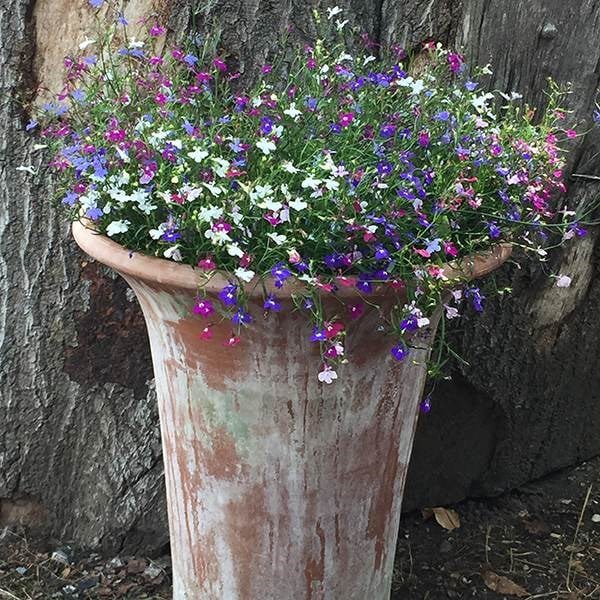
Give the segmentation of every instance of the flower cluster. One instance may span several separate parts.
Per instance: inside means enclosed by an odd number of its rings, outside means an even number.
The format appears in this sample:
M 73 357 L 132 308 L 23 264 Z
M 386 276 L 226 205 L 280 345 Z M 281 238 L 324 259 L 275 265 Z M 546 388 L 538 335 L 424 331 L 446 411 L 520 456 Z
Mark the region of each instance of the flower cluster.
M 298 279 L 306 290 L 294 298 L 294 306 L 308 315 L 307 334 L 320 349 L 324 366 L 317 378 L 328 384 L 337 378 L 336 366 L 345 360 L 344 343 L 348 324 L 374 309 L 375 291 L 389 286 L 403 300 L 381 314 L 381 330 L 393 336 L 388 345 L 395 360 L 406 360 L 414 334 L 427 326 L 433 309 L 444 302 L 447 318 L 456 317 L 463 297 L 481 311 L 485 299 L 474 285 L 448 296 L 445 263 L 505 241 L 543 254 L 542 245 L 553 228 L 568 237 L 584 232 L 576 220 L 557 219 L 555 200 L 564 191 L 561 141 L 573 134 L 561 128 L 560 91 L 552 89 L 546 114 L 536 120 L 519 104 L 519 97 L 488 93 L 477 79 L 489 73 L 488 68 L 469 70 L 462 56 L 432 43 L 424 45 L 417 66 L 400 47 L 374 49 L 367 39 L 363 50 L 351 55 L 344 42 L 346 22 L 338 20 L 339 9 L 330 9 L 327 16 L 336 40 L 325 37 L 290 54 L 286 46 L 277 61 L 263 65 L 255 84 L 241 88 L 238 74 L 214 49 L 214 41 L 193 36 L 186 46 L 164 47 L 165 27 L 149 21 L 144 42 L 131 37 L 122 16 L 111 26 L 106 40 L 83 42 L 81 55 L 65 59 L 66 87 L 27 128 L 39 130 L 51 149 L 61 200 L 75 220 L 84 215 L 101 232 L 129 249 L 192 265 L 208 275 L 216 270 L 227 273 L 229 282 L 216 297 L 208 297 L 200 286 L 193 312 L 199 317 L 199 335 L 209 341 L 215 319 L 230 319 L 233 332 L 227 344 L 238 345 L 241 330 L 261 318 L 247 309 L 246 283 L 269 279 L 277 292 Z M 326 314 L 322 298 L 349 287 L 355 290 L 354 298 L 334 314 Z M 282 310 L 282 298 L 275 291 L 264 296 L 264 315 Z

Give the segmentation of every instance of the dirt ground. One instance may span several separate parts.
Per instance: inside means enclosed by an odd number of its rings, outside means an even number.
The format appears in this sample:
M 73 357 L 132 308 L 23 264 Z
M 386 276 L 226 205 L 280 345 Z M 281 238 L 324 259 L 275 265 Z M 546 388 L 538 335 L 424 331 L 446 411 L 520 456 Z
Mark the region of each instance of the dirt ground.
M 497 599 L 600 599 L 600 457 L 573 469 L 566 470 L 494 499 L 470 500 L 451 507 L 438 507 L 404 516 L 401 523 L 396 560 L 392 600 Z M 66 544 L 29 539 L 26 532 L 6 529 L 0 532 L 0 598 L 14 600 L 51 599 L 90 599 L 171 600 L 169 557 L 152 560 L 145 557 L 103 557 L 81 551 Z

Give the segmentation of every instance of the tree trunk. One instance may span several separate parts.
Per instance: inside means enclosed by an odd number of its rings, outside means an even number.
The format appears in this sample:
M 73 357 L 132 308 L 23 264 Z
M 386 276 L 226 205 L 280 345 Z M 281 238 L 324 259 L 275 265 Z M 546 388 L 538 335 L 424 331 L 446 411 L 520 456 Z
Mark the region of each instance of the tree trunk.
M 5 0 L 0 9 L 3 26 L 0 50 L 0 424 L 0 525 L 19 519 L 62 537 L 107 550 L 157 550 L 167 542 L 162 460 L 149 349 L 141 313 L 125 282 L 76 251 L 63 216 L 48 200 L 51 191 L 43 170 L 36 179 L 15 169 L 19 164 L 40 167 L 41 157 L 22 130 L 27 117 L 24 107 L 44 86 L 58 90 L 62 58 L 84 39 L 92 13 L 83 0 Z M 465 317 L 451 336 L 470 365 L 437 390 L 431 415 L 421 420 L 407 489 L 406 508 L 459 500 L 469 494 L 492 494 L 600 452 L 600 439 L 594 434 L 600 425 L 600 375 L 595 367 L 600 343 L 600 322 L 592 316 L 600 295 L 600 278 L 593 277 L 598 261 L 594 234 L 553 258 L 552 272 L 573 276 L 572 287 L 558 290 L 536 268 L 504 269 L 499 283 L 515 287 L 514 297 L 490 299 L 483 318 Z M 429 38 L 464 47 L 469 60 L 491 63 L 496 73 L 491 83 L 500 89 L 525 91 L 528 102 L 541 104 L 546 76 L 575 83 L 569 102 L 574 122 L 590 116 L 599 81 L 600 6 L 593 0 L 570 3 L 559 0 L 352 0 L 349 4 L 350 19 L 384 42 L 395 40 L 410 48 Z M 185 34 L 194 22 L 201 27 L 222 26 L 222 46 L 248 78 L 266 58 L 279 32 L 292 23 L 298 40 L 309 40 L 314 33 L 309 2 L 297 0 L 226 0 L 197 3 L 192 0 L 164 0 L 155 4 L 155 11 L 170 24 L 174 36 Z M 597 131 L 574 143 L 574 171 L 594 173 Z M 598 183 L 578 179 L 570 187 L 572 204 L 594 195 Z M 126 9 L 133 19 L 152 10 L 149 0 L 131 0 Z

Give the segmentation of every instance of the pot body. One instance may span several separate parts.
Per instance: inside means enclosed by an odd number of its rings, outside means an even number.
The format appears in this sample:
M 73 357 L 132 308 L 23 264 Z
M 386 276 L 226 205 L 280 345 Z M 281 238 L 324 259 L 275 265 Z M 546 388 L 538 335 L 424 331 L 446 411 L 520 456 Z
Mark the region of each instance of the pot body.
M 191 267 L 134 253 L 75 221 L 72 234 L 85 252 L 119 272 L 130 283 L 144 311 L 151 345 L 160 415 L 172 552 L 174 600 L 389 600 L 402 496 L 426 373 L 426 364 L 440 311 L 412 342 L 415 347 L 402 363 L 389 354 L 390 341 L 377 332 L 380 325 L 377 310 L 369 310 L 349 327 L 344 345 L 351 364 L 340 370 L 340 378 L 332 385 L 319 384 L 317 376 L 322 364 L 317 347 L 309 341 L 307 318 L 292 307 L 291 294 L 303 285 L 292 281 L 279 291 L 269 281 L 261 284 L 280 296 L 285 309 L 246 329 L 239 346 L 224 346 L 232 334 L 228 320 L 213 324 L 213 340 L 200 339 L 205 322 L 191 313 L 200 277 Z M 512 253 L 509 245 L 498 245 L 488 253 L 465 257 L 459 264 L 443 268 L 450 279 L 480 277 L 499 267 Z M 251 312 L 259 322 L 262 309 L 260 286 L 247 286 Z M 227 282 L 226 274 L 216 272 L 202 287 L 213 298 Z M 327 295 L 326 315 L 332 316 L 342 308 L 338 301 Z M 385 295 L 376 300 L 380 305 L 403 300 Z M 352 300 L 356 292 L 347 288 L 337 292 Z
M 421 347 L 400 364 L 389 353 L 389 341 L 376 332 L 376 316 L 368 313 L 349 330 L 346 347 L 352 364 L 340 369 L 340 379 L 330 386 L 317 382 L 320 365 L 318 350 L 308 340 L 309 329 L 305 316 L 287 309 L 244 331 L 240 345 L 229 348 L 223 344 L 231 335 L 231 324 L 213 325 L 214 338 L 208 341 L 199 338 L 204 322 L 191 314 L 195 293 L 125 276 L 137 295 L 145 315 L 150 338 L 160 412 L 168 502 L 175 600 L 385 600 L 389 599 L 403 488 L 413 441 L 433 327 L 415 342 Z M 262 313 L 258 302 L 250 308 L 255 316 Z

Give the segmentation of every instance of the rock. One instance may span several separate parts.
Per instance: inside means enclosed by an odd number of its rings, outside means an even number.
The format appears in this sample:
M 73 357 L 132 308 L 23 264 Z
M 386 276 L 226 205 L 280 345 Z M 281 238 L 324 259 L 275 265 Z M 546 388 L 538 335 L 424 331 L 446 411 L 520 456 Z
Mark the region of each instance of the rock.
M 154 579 L 163 573 L 163 570 L 158 566 L 154 563 L 150 563 L 146 568 L 143 573 L 144 576 L 149 579 Z
M 65 565 L 69 565 L 71 563 L 70 556 L 62 549 L 58 549 L 51 553 L 51 560 L 58 562 Z

